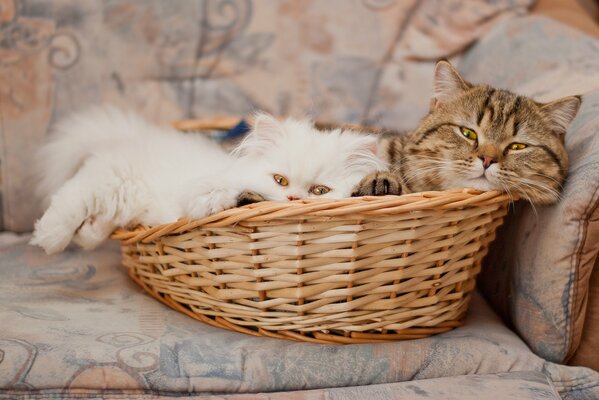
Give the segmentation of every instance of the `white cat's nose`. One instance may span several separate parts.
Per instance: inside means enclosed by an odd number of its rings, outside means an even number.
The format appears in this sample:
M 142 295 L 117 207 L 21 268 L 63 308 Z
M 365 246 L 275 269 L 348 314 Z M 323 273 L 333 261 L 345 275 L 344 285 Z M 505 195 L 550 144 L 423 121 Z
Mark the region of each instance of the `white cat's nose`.
M 298 200 L 300 199 L 300 197 L 292 195 L 288 195 L 287 198 L 289 201 Z

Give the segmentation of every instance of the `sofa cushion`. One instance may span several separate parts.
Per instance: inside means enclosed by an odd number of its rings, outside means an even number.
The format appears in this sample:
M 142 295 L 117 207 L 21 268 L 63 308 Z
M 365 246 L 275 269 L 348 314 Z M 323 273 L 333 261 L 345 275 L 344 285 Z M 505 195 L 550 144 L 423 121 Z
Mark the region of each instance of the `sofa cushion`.
M 106 102 L 134 110 L 157 122 L 168 123 L 174 119 L 229 114 L 240 116 L 260 108 L 275 114 L 306 115 L 337 121 L 379 120 L 400 128 L 412 128 L 426 109 L 430 95 L 421 89 L 430 85 L 434 62 L 421 63 L 422 59 L 433 60 L 462 50 L 501 19 L 525 12 L 534 0 L 471 0 L 467 2 L 428 0 L 383 1 L 377 0 L 331 0 L 324 2 L 288 2 L 211 1 L 200 7 L 197 1 L 179 0 L 164 2 L 40 0 L 18 6 L 9 6 L 15 1 L 7 0 L 0 10 L 0 107 L 0 229 L 16 231 L 29 231 L 39 211 L 28 180 L 34 152 L 55 120 L 81 108 Z
M 62 254 L 47 256 L 39 249 L 26 244 L 28 237 L 0 233 L 0 355 L 0 389 L 7 393 L 22 393 L 31 389 L 104 390 L 136 390 L 146 393 L 180 394 L 269 392 L 367 385 L 463 375 L 522 371 L 543 372 L 565 396 L 580 388 L 582 394 L 599 394 L 599 374 L 589 369 L 551 364 L 534 355 L 514 333 L 505 327 L 480 296 L 474 296 L 465 326 L 444 334 L 423 339 L 380 344 L 350 345 L 322 345 L 256 337 L 224 330 L 201 323 L 167 307 L 145 294 L 130 279 L 120 265 L 119 245 L 113 242 L 91 253 L 70 249 Z
M 599 250 L 599 112 L 599 41 L 586 36 L 579 31 L 541 17 L 516 18 L 498 26 L 467 53 L 458 66 L 467 78 L 475 82 L 485 82 L 545 101 L 573 94 L 583 94 L 583 103 L 579 112 L 566 134 L 566 145 L 570 158 L 569 174 L 559 203 L 550 207 L 533 207 L 524 203 L 518 204 L 497 234 L 497 239 L 492 246 L 479 281 L 484 294 L 505 319 L 510 322 L 533 350 L 544 358 L 557 362 L 563 362 L 573 355 L 579 345 L 585 322 L 589 278 Z
M 471 375 L 446 378 L 419 380 L 408 382 L 351 387 L 252 394 L 197 395 L 185 396 L 185 400 L 346 400 L 350 399 L 389 400 L 429 400 L 433 399 L 456 400 L 496 400 L 499 395 L 502 400 L 560 400 L 561 398 L 547 377 L 541 372 L 514 372 L 488 375 Z M 108 396 L 112 399 L 173 399 L 181 399 L 181 396 L 157 395 L 133 391 L 89 390 L 80 389 L 60 390 L 46 389 L 28 392 L 28 399 L 47 398 L 59 395 L 61 399 L 94 399 Z M 23 392 L 13 391 L 0 392 L 0 398 L 12 398 Z
M 579 347 L 573 357 L 569 360 L 569 364 L 584 366 L 599 371 L 599 336 L 599 258 L 597 258 L 590 280 L 589 285 L 588 299 L 585 318 L 585 325 Z

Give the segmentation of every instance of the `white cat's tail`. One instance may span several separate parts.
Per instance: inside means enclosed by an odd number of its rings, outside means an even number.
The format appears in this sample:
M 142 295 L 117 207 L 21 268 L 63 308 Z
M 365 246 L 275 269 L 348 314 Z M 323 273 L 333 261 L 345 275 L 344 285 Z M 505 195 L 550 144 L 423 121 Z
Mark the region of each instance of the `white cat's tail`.
M 126 137 L 134 138 L 142 135 L 144 131 L 151 128 L 147 122 L 134 114 L 121 111 L 111 107 L 96 107 L 83 112 L 77 113 L 59 122 L 52 130 L 45 145 L 40 148 L 37 154 L 35 169 L 37 180 L 36 193 L 43 203 L 44 209 L 48 206 L 52 195 L 68 180 L 73 177 L 93 152 L 102 148 L 118 146 L 119 141 Z

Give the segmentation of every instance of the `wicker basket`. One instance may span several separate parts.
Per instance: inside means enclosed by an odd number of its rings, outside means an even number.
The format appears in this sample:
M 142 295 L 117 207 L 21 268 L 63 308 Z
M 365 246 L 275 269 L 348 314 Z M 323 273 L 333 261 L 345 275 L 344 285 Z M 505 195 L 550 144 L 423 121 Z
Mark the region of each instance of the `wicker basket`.
M 116 231 L 112 237 L 122 241 L 123 263 L 131 277 L 151 295 L 171 307 L 208 324 L 248 334 L 321 343 L 361 343 L 420 338 L 450 330 L 462 324 L 483 257 L 507 211 L 508 195 L 498 192 L 483 192 L 465 189 L 442 192 L 428 192 L 398 196 L 352 198 L 339 200 L 309 199 L 286 203 L 262 202 L 224 211 L 198 221 L 181 220 L 171 224 Z

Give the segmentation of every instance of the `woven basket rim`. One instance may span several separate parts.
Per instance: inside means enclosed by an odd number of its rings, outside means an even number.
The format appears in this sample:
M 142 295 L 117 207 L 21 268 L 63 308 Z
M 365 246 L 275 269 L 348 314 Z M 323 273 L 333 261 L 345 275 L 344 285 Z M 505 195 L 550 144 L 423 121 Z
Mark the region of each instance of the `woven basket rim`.
M 182 218 L 174 222 L 153 226 L 138 226 L 130 228 L 119 228 L 111 235 L 112 239 L 121 241 L 125 244 L 130 244 L 138 242 L 149 243 L 169 234 L 178 234 L 200 227 L 211 228 L 222 227 L 237 224 L 242 221 L 261 222 L 282 218 L 294 218 L 303 219 L 307 217 L 341 217 L 358 213 L 362 216 L 374 215 L 379 216 L 435 209 L 452 209 L 468 207 L 483 206 L 514 200 L 507 193 L 499 191 L 491 191 L 485 192 L 475 189 L 466 188 L 443 191 L 430 191 L 399 195 L 354 197 L 341 199 L 327 199 L 309 198 L 287 202 L 265 201 L 225 210 L 198 220 L 191 220 Z

